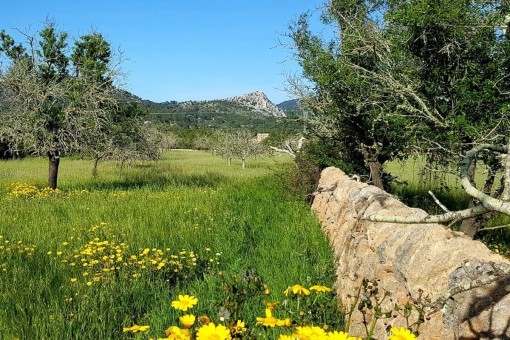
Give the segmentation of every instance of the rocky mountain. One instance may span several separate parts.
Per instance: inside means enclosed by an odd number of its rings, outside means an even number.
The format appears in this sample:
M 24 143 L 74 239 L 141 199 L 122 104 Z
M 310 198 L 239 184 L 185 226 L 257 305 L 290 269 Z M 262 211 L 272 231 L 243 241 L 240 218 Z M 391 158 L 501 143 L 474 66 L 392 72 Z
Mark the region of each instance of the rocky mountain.
M 264 116 L 281 117 L 286 117 L 285 112 L 283 111 L 270 101 L 266 95 L 263 92 L 258 91 L 250 93 L 239 96 L 223 99 L 226 101 L 233 102 L 250 109 L 255 113 L 260 114 Z

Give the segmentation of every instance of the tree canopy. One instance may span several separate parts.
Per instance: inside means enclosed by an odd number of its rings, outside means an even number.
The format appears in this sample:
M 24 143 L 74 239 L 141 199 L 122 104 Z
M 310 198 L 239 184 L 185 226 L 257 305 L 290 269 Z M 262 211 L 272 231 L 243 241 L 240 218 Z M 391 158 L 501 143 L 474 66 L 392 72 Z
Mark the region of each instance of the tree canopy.
M 510 5 L 507 1 L 465 0 L 331 0 L 322 14 L 323 23 L 337 33 L 332 40 L 326 40 L 309 28 L 309 14 L 305 14 L 289 28 L 296 57 L 303 69 L 303 76 L 311 85 L 298 91 L 305 94 L 301 101 L 309 113 L 309 138 L 317 140 L 323 145 L 335 145 L 336 158 L 354 172 L 369 173 L 371 183 L 382 188 L 384 183 L 384 162 L 414 154 L 425 156 L 430 165 L 436 168 L 462 169 L 463 183 L 469 194 L 468 183 L 473 183 L 476 159 L 481 159 L 490 168 L 483 191 L 496 196 L 504 192 L 504 185 L 493 192 L 495 174 L 505 166 L 494 152 L 507 153 L 509 120 L 510 72 Z M 477 205 L 481 196 L 472 194 L 472 204 Z
M 412 152 L 424 154 L 431 160 L 458 163 L 462 155 L 475 144 L 490 141 L 505 142 L 508 113 L 509 40 L 506 34 L 508 4 L 501 1 L 429 0 L 348 1 L 332 0 L 323 13 L 323 22 L 339 33 L 333 40 L 327 41 L 310 30 L 306 13 L 289 28 L 296 56 L 303 69 L 303 76 L 312 84 L 302 102 L 310 113 L 310 130 L 312 135 L 323 140 L 335 140 L 341 147 L 338 157 L 349 163 L 369 168 L 373 184 L 382 186 L 380 175 L 385 161 L 405 156 Z
M 4 61 L 0 76 L 0 88 L 7 100 L 7 108 L 2 111 L 0 134 L 1 139 L 12 152 L 20 151 L 30 154 L 47 156 L 49 161 L 49 173 L 48 186 L 56 189 L 60 157 L 71 154 L 84 153 L 91 154 L 91 148 L 104 149 L 110 141 L 102 136 L 118 132 L 121 128 L 115 127 L 122 115 L 123 126 L 127 126 L 126 121 L 132 119 L 130 129 L 138 128 L 138 115 L 130 115 L 119 105 L 118 91 L 113 84 L 120 79 L 120 74 L 109 44 L 100 33 L 93 32 L 77 39 L 72 47 L 68 47 L 68 34 L 57 30 L 54 24 L 49 23 L 36 35 L 23 34 L 26 38 L 25 44 L 16 44 L 13 38 L 2 30 L 0 34 L 0 55 Z

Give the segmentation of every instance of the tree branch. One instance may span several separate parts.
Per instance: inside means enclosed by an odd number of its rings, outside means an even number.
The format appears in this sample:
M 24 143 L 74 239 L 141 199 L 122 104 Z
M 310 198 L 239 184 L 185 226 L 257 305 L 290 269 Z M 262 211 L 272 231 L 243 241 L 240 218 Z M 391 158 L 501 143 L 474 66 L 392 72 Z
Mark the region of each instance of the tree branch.
M 370 216 L 363 216 L 362 219 L 373 222 L 403 223 L 409 224 L 426 223 L 440 223 L 447 222 L 455 220 L 460 220 L 469 218 L 477 216 L 485 213 L 489 211 L 489 209 L 482 205 L 478 205 L 471 208 L 466 209 L 457 211 L 451 211 L 443 214 L 437 215 L 427 215 L 422 217 L 412 216 L 387 216 L 375 214 Z
M 446 212 L 450 212 L 450 210 L 439 201 L 432 191 L 429 190 L 428 192 L 431 197 L 432 197 L 435 202 L 442 210 Z
M 510 202 L 494 198 L 480 191 L 473 186 L 469 180 L 468 175 L 468 169 L 478 153 L 484 150 L 489 150 L 501 153 L 508 153 L 510 147 L 504 146 L 500 146 L 489 144 L 480 144 L 467 152 L 462 163 L 460 172 L 462 185 L 467 194 L 478 200 L 480 204 L 470 208 L 458 211 L 452 211 L 439 215 L 427 215 L 423 217 L 409 216 L 384 216 L 376 214 L 367 217 L 363 217 L 363 219 L 374 222 L 405 223 L 411 224 L 422 223 L 439 223 L 457 220 L 462 220 L 483 214 L 490 211 L 495 211 L 510 215 Z M 510 162 L 507 158 L 506 164 L 505 175 L 510 174 Z M 507 179 L 505 176 L 505 188 L 510 187 L 510 175 Z
M 461 166 L 461 184 L 468 195 L 480 201 L 483 206 L 490 210 L 499 212 L 510 215 L 510 202 L 506 202 L 492 197 L 480 191 L 473 186 L 469 180 L 468 175 L 468 170 L 471 163 L 479 152 L 485 149 L 503 153 L 508 153 L 508 147 L 504 146 L 498 146 L 490 144 L 481 144 L 468 151 L 465 156 Z M 505 176 L 510 170 L 510 162 L 506 161 Z M 510 181 L 510 177 L 505 177 L 505 192 L 508 188 L 508 182 Z

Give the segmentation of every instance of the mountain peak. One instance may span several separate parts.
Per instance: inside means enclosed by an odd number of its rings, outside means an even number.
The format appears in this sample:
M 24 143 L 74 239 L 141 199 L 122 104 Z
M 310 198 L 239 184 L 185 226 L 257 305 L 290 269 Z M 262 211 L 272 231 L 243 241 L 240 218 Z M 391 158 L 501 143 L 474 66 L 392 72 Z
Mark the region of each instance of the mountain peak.
M 284 117 L 285 113 L 269 100 L 267 96 L 263 92 L 259 91 L 255 91 L 250 93 L 225 99 L 225 100 L 233 102 L 249 108 L 260 114 L 265 116 Z

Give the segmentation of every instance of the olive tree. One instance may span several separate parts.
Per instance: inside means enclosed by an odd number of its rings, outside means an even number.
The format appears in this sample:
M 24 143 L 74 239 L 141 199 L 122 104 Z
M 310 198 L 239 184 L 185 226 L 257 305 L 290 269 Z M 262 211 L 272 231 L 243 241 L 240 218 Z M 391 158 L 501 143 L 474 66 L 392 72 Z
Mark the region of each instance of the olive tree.
M 223 131 L 212 137 L 209 144 L 212 150 L 219 155 L 227 159 L 227 165 L 231 166 L 232 158 L 237 157 L 241 159 L 243 168 L 245 168 L 247 158 L 257 156 L 265 151 L 264 146 L 256 140 L 255 136 L 250 131 L 242 129 L 244 130 L 231 131 L 227 132 Z
M 375 14 L 379 7 L 361 1 L 332 1 L 322 15 L 326 23 L 340 32 L 331 42 L 310 30 L 308 14 L 302 15 L 298 21 L 292 25 L 290 34 L 295 55 L 303 70 L 303 76 L 310 85 L 308 91 L 298 90 L 303 96 L 299 102 L 308 113 L 307 126 L 309 135 L 326 143 L 332 142 L 339 146 L 338 158 L 357 171 L 369 174 L 371 183 L 383 189 L 383 166 L 386 161 L 401 157 L 409 150 L 408 145 L 411 140 L 408 117 L 399 113 L 399 100 L 409 100 L 409 96 L 393 97 L 394 89 L 387 86 L 381 86 L 381 81 L 374 74 L 390 74 L 405 75 L 406 60 L 393 61 L 394 54 L 388 47 L 388 43 L 378 25 L 378 18 Z
M 303 69 L 303 75 L 311 85 L 302 100 L 310 114 L 309 123 L 311 135 L 326 141 L 336 142 L 342 147 L 338 157 L 354 165 L 361 160 L 370 171 L 372 184 L 382 187 L 382 182 L 378 177 L 386 160 L 405 157 L 411 153 L 425 155 L 431 167 L 438 165 L 459 170 L 466 192 L 473 197 L 472 207 L 477 214 L 483 210 L 480 205 L 493 211 L 496 203 L 483 203 L 489 199 L 471 190 L 477 160 L 483 159 L 490 169 L 484 188 L 476 191 L 496 196 L 504 191 L 505 185 L 497 190 L 492 190 L 496 171 L 503 169 L 503 164 L 490 151 L 507 153 L 510 85 L 510 45 L 508 32 L 509 4 L 505 1 L 423 0 L 330 0 L 323 14 L 324 23 L 338 33 L 331 41 L 324 40 L 321 35 L 310 31 L 307 14 L 290 28 L 295 54 Z M 448 214 L 454 219 L 471 217 L 469 208 L 465 215 Z M 475 230 L 466 226 L 464 231 L 474 236 Z
M 0 134 L 1 140 L 6 143 L 11 151 L 22 151 L 30 154 L 47 156 L 49 163 L 48 187 L 55 189 L 57 185 L 60 156 L 84 152 L 94 146 L 99 147 L 100 138 L 114 123 L 112 118 L 118 110 L 118 92 L 114 85 L 121 75 L 109 44 L 100 33 L 94 32 L 80 37 L 70 48 L 67 33 L 58 31 L 53 23 L 49 23 L 36 35 L 24 34 L 26 40 L 23 44 L 15 42 L 13 38 L 4 31 L 0 31 L 0 55 L 3 61 L 0 73 L 0 90 L 6 95 L 7 109 L 2 111 L 1 117 Z

